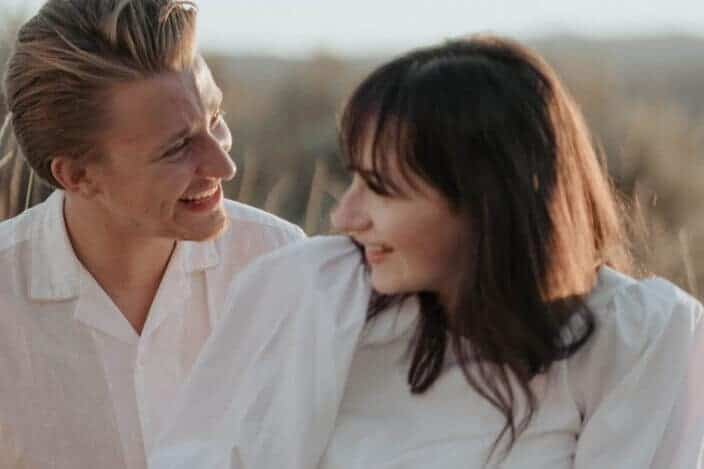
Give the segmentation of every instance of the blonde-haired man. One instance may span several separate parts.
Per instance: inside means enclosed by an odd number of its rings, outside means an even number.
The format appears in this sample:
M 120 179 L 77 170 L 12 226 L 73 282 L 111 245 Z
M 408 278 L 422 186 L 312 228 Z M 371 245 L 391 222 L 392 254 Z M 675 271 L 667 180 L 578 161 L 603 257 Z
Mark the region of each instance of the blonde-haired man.
M 221 113 L 222 95 L 194 44 L 196 5 L 180 0 L 88 0 L 80 2 L 49 0 L 19 31 L 4 82 L 9 112 L 7 131 L 12 131 L 23 154 L 37 175 L 58 189 L 47 201 L 0 225 L 0 416 L 0 442 L 15 449 L 11 457 L 28 467 L 81 468 L 145 468 L 145 457 L 167 416 L 172 402 L 217 319 L 218 305 L 224 301 L 226 286 L 253 258 L 304 236 L 300 229 L 262 211 L 223 199 L 222 182 L 233 178 L 236 169 L 228 155 L 232 138 Z

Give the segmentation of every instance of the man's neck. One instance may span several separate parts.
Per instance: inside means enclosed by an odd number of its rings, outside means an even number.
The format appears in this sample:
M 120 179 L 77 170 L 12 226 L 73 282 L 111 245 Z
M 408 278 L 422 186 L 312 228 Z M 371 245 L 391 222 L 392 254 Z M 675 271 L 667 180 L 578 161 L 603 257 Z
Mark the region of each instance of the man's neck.
M 64 207 L 64 219 L 71 244 L 78 259 L 108 295 L 137 332 L 141 333 L 150 307 L 176 244 L 175 240 L 131 236 L 122 230 L 117 229 L 99 213 L 94 213 L 80 201 L 72 201 L 67 196 Z

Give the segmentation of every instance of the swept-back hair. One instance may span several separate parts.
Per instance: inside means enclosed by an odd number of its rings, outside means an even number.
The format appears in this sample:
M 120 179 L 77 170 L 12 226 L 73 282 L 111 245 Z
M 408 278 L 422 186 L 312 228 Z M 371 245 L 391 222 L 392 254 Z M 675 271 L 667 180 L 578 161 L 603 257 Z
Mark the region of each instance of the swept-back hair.
M 570 357 L 588 340 L 597 324 L 584 302 L 585 295 L 594 287 L 598 268 L 606 263 L 622 270 L 630 269 L 630 256 L 620 217 L 621 208 L 578 108 L 551 68 L 536 54 L 516 42 L 492 36 L 476 36 L 410 52 L 378 68 L 357 87 L 344 108 L 340 124 L 340 139 L 344 156 L 352 170 L 363 168 L 364 152 L 371 148 L 371 166 L 360 173 L 371 187 L 384 196 L 403 195 L 390 172 L 390 158 L 395 158 L 402 175 L 416 174 L 444 196 L 452 210 L 464 219 L 467 227 L 461 259 L 462 281 L 456 293 L 456 308 L 447 312 L 434 293 L 420 292 L 421 314 L 412 346 L 408 380 L 412 393 L 425 393 L 441 374 L 448 346 L 453 351 L 470 386 L 504 414 L 506 423 L 493 448 L 509 433 L 508 450 L 528 424 L 538 405 L 530 383 L 536 375 L 546 372 L 554 362 Z M 374 295 L 368 317 L 373 318 L 399 297 Z M 517 416 L 518 401 L 527 403 L 525 415 Z
M 26 160 L 39 177 L 55 187 L 60 187 L 50 170 L 52 158 L 60 156 L 77 159 L 101 156 L 101 136 L 109 131 L 109 113 L 107 95 L 116 84 L 148 77 L 166 71 L 178 71 L 190 67 L 196 56 L 195 43 L 196 6 L 193 2 L 180 0 L 50 0 L 20 28 L 8 63 L 4 81 L 4 88 L 9 114 L 3 127 L 5 134 L 12 132 L 12 138 L 0 134 L 0 141 L 17 143 Z M 20 152 L 12 147 L 1 149 L 0 158 L 6 163 Z

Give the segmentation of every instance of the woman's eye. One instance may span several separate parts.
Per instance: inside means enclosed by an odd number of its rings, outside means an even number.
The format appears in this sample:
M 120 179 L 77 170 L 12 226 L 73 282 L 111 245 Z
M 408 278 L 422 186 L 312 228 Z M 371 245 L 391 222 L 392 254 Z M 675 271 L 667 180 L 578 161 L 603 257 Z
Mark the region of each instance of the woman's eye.
M 362 176 L 362 180 L 365 186 L 373 193 L 382 197 L 388 197 L 392 195 L 387 188 L 379 181 L 375 178 L 371 176 L 363 177 Z
M 369 190 L 370 190 L 376 194 L 381 196 L 388 195 L 381 185 L 373 181 L 369 180 L 365 180 L 365 183 Z
M 392 195 L 384 183 L 372 172 L 351 168 L 350 170 L 353 174 L 353 181 L 356 180 L 368 190 L 377 195 L 383 197 L 389 197 Z

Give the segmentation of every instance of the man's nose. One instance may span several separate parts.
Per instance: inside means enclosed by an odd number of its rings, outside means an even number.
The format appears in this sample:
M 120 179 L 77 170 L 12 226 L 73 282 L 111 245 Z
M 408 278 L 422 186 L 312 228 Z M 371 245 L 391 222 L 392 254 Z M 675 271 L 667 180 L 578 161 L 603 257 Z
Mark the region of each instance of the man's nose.
M 210 135 L 206 136 L 202 145 L 202 160 L 197 171 L 200 176 L 227 181 L 231 180 L 236 174 L 236 166 L 228 154 L 231 147 L 231 138 L 228 131 L 227 136 Z

